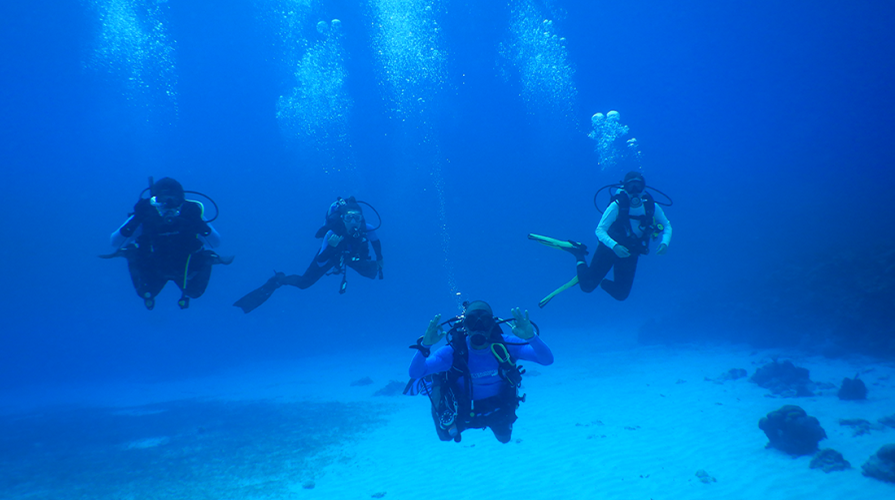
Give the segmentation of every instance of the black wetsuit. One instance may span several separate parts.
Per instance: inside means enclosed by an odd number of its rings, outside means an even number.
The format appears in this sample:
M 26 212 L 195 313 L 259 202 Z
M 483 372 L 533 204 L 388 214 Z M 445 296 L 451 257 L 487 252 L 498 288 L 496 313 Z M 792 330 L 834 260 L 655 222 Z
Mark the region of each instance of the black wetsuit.
M 639 257 L 649 252 L 649 241 L 655 230 L 661 237 L 661 243 L 668 245 L 671 237 L 671 225 L 661 208 L 647 194 L 643 195 L 644 203 L 638 207 L 631 207 L 628 196 L 624 191 L 620 191 L 607 208 L 595 232 L 600 241 L 589 266 L 584 261 L 579 261 L 576 267 L 579 285 L 582 291 L 589 293 L 599 286 L 617 300 L 622 301 L 628 297 L 632 289 Z M 631 254 L 627 257 L 620 257 L 613 251 L 614 245 L 621 245 L 627 248 Z M 604 279 L 610 269 L 613 269 L 613 280 Z
M 379 269 L 378 261 L 382 259 L 381 243 L 372 226 L 368 224 L 365 233 L 355 236 L 346 236 L 335 248 L 329 245 L 328 240 L 334 233 L 330 231 L 325 234 L 322 246 L 313 259 L 303 275 L 288 275 L 281 279 L 281 284 L 295 286 L 301 289 L 307 289 L 334 268 L 341 272 L 345 271 L 344 266 L 352 268 L 362 276 L 372 279 L 376 279 Z M 376 260 L 372 260 L 370 254 L 371 248 L 376 256 Z
M 174 281 L 185 297 L 198 298 L 205 292 L 210 278 L 212 267 L 218 257 L 213 251 L 205 249 L 201 237 L 212 236 L 213 230 L 202 218 L 202 206 L 195 202 L 187 201 L 181 206 L 180 213 L 176 217 L 164 218 L 153 208 L 145 211 L 139 222 L 139 231 L 134 232 L 135 242 L 122 247 L 128 262 L 128 267 L 134 288 L 139 296 L 144 299 L 151 299 L 159 294 L 168 281 Z M 130 219 L 122 228 L 127 227 L 136 221 Z
M 601 242 L 594 253 L 590 266 L 582 262 L 577 265 L 577 273 L 581 290 L 590 294 L 598 285 L 617 300 L 622 301 L 628 297 L 633 285 L 639 254 L 634 254 L 624 258 L 618 257 L 613 250 Z M 613 280 L 604 279 L 610 269 L 613 269 Z

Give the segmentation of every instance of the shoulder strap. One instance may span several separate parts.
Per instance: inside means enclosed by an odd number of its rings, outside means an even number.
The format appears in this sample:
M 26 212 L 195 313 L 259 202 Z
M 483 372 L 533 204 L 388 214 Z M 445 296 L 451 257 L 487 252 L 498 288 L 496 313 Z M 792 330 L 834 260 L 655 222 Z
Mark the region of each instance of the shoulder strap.
M 204 207 L 198 202 L 188 200 L 184 202 L 184 203 L 181 209 L 181 217 L 192 220 L 197 219 L 201 220 L 204 211 Z
M 468 347 L 466 343 L 466 334 L 461 331 L 460 328 L 455 328 L 451 333 L 450 345 L 453 349 L 453 353 L 452 370 L 460 374 L 467 375 L 468 373 Z
M 655 211 L 656 203 L 653 197 L 648 193 L 644 191 L 642 198 L 644 201 L 645 210 L 645 214 L 650 220 L 654 217 Z
M 627 218 L 629 213 L 630 207 L 630 200 L 628 196 L 624 191 L 620 191 L 615 195 L 611 199 L 609 203 L 616 202 L 619 208 L 619 216 L 622 218 Z

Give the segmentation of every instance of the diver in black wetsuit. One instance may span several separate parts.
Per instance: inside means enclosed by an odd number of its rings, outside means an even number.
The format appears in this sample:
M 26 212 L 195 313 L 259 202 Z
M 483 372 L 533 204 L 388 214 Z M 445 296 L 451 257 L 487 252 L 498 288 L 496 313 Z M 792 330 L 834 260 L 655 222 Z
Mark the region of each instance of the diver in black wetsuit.
M 660 205 L 670 206 L 672 202 L 664 193 L 646 185 L 644 178 L 638 171 L 627 173 L 622 183 L 604 186 L 597 193 L 607 188 L 616 189 L 595 231 L 600 242 L 589 267 L 586 262 L 587 246 L 579 242 L 570 240 L 561 240 L 533 233 L 529 234 L 529 238 L 545 245 L 569 252 L 576 257 L 576 276 L 571 280 L 540 301 L 538 306 L 543 307 L 559 293 L 577 284 L 584 293 L 589 293 L 599 286 L 615 299 L 621 301 L 628 297 L 632 288 L 639 256 L 649 254 L 649 240 L 661 238 L 655 254 L 666 254 L 672 233 L 671 225 Z M 653 190 L 668 198 L 667 202 L 657 202 L 646 188 Z M 613 268 L 613 280 L 603 279 Z
M 360 204 L 352 197 L 340 199 L 331 205 L 326 217 L 326 224 L 319 229 L 316 236 L 323 239 L 323 243 L 303 275 L 287 275 L 279 271 L 261 287 L 251 292 L 233 304 L 247 314 L 265 302 L 275 290 L 284 285 L 290 285 L 302 289 L 310 287 L 326 274 L 341 274 L 342 278 L 339 293 L 345 293 L 347 285 L 347 268 L 353 269 L 362 276 L 373 279 L 377 276 L 382 279 L 383 260 L 380 241 L 373 226 L 366 223 Z M 375 254 L 375 260 L 371 257 L 371 253 Z
M 599 286 L 615 299 L 621 301 L 627 299 L 632 287 L 639 256 L 647 253 L 650 238 L 662 237 L 656 252 L 657 256 L 665 254 L 671 239 L 672 227 L 662 209 L 645 190 L 646 185 L 643 176 L 638 172 L 631 171 L 624 177 L 623 186 L 612 198 L 595 231 L 600 242 L 589 267 L 585 261 L 586 251 L 582 250 L 584 246 L 567 250 L 576 255 L 578 283 L 582 291 L 589 293 Z M 614 269 L 613 280 L 603 279 L 610 269 Z
M 177 303 L 182 310 L 189 307 L 190 298 L 199 298 L 206 290 L 214 264 L 230 264 L 232 257 L 225 259 L 208 249 L 220 246 L 220 235 L 204 218 L 204 208 L 201 202 L 185 200 L 185 193 L 179 181 L 166 177 L 152 184 L 150 188 L 150 198 L 141 198 L 134 207 L 134 212 L 123 225 L 111 235 L 111 244 L 118 249 L 114 254 L 100 256 L 104 258 L 125 257 L 134 287 L 147 309 L 152 310 L 155 304 L 155 298 L 169 281 L 174 281 L 183 293 Z

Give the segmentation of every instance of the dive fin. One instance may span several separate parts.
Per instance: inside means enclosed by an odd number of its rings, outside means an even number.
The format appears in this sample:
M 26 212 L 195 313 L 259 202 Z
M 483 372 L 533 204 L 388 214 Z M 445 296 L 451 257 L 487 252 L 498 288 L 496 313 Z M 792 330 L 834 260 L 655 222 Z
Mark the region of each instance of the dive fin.
M 106 259 L 110 259 L 120 257 L 128 257 L 129 252 L 133 250 L 133 246 L 127 245 L 129 246 L 120 247 L 114 252 L 110 254 L 106 254 L 98 255 L 99 258 Z
M 224 265 L 228 265 L 232 263 L 235 257 L 236 256 L 221 256 L 215 253 L 211 254 L 212 261 L 212 265 L 216 265 L 220 264 Z
M 233 305 L 242 309 L 246 314 L 252 311 L 267 301 L 276 289 L 280 287 L 279 278 L 284 273 L 278 273 L 266 283 L 257 289 L 249 293 L 238 300 Z
M 529 233 L 528 239 L 533 240 L 550 247 L 565 250 L 574 253 L 581 252 L 585 255 L 588 253 L 585 245 L 579 242 L 568 240 L 561 240 L 533 233 Z
M 539 302 L 539 307 L 542 308 L 546 306 L 555 296 L 564 291 L 578 284 L 578 276 L 576 275 L 570 280 L 565 284 L 555 290 L 548 295 Z

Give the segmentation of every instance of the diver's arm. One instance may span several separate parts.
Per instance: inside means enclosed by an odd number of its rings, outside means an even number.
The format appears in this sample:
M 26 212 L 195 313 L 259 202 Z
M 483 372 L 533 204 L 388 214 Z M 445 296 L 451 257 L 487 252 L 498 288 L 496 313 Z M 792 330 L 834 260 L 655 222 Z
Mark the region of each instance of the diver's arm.
M 409 370 L 409 374 L 411 378 L 421 378 L 430 374 L 442 372 L 450 369 L 453 362 L 453 348 L 449 346 L 443 346 L 428 357 L 424 356 L 421 351 L 417 350 L 412 360 Z
M 116 231 L 111 234 L 110 241 L 113 247 L 119 248 L 133 239 L 140 234 L 142 227 L 138 227 L 132 232 L 128 230 L 135 216 L 130 216 Z M 127 236 L 121 232 L 131 232 L 131 234 Z
M 202 240 L 204 244 L 210 248 L 215 248 L 219 246 L 221 242 L 221 237 L 214 227 L 208 224 L 208 228 L 210 229 L 210 233 L 206 235 L 200 235 L 200 239 Z
M 608 231 L 611 225 L 616 221 L 619 209 L 617 202 L 612 202 L 606 209 L 595 231 L 595 234 L 602 243 L 611 249 L 615 247 L 618 243 L 609 236 Z
M 375 230 L 371 224 L 366 224 L 366 236 L 376 256 L 377 261 L 382 261 L 381 242 Z
M 669 246 L 672 235 L 672 227 L 667 217 L 664 213 L 664 210 L 657 203 L 654 216 L 657 222 L 663 225 L 661 244 Z
M 537 334 L 535 336 L 527 340 L 528 344 L 520 346 L 508 346 L 512 355 L 517 359 L 532 361 L 544 365 L 551 365 L 554 361 L 554 357 L 552 352 L 543 340 Z M 510 337 L 510 342 L 519 342 L 521 339 Z
M 330 229 L 323 238 L 323 242 L 321 248 L 318 253 L 316 259 L 318 263 L 324 263 L 335 257 L 338 252 L 341 245 L 333 246 L 329 244 L 330 238 L 336 234 Z

